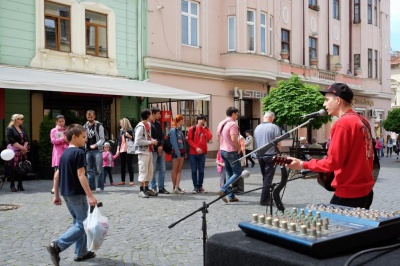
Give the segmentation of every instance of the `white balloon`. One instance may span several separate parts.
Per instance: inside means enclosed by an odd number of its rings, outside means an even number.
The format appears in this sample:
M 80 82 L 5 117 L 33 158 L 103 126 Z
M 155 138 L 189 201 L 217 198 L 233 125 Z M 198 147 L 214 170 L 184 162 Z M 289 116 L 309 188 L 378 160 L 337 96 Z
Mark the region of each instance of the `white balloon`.
M 8 161 L 14 158 L 15 154 L 16 153 L 12 150 L 10 149 L 6 149 L 2 151 L 1 154 L 1 158 L 6 161 Z

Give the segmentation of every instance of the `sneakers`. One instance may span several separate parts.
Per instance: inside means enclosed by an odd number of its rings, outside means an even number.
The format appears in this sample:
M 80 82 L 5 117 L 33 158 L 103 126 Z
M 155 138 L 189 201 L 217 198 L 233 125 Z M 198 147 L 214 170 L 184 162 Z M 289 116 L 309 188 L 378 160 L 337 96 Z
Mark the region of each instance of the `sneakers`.
M 98 188 L 97 187 L 96 192 L 98 192 L 99 193 L 104 191 L 104 189 Z
M 179 186 L 178 189 L 178 190 L 183 193 L 185 192 L 185 190 L 180 188 Z
M 149 198 L 149 197 L 144 191 L 140 191 L 138 195 L 139 197 L 144 198 Z
M 226 197 L 225 196 L 221 198 L 225 203 L 228 203 L 228 201 Z M 220 190 L 219 192 L 218 190 L 218 195 L 221 196 L 225 193 Z
M 78 262 L 81 261 L 82 261 L 93 258 L 97 255 L 94 252 L 90 251 L 88 251 L 88 253 L 86 255 L 77 257 L 74 258 L 74 261 Z
M 59 248 L 60 247 L 57 247 L 55 242 L 53 241 L 50 245 L 46 247 L 47 251 L 50 253 L 51 259 L 54 265 L 58 266 L 60 262 L 60 258 L 59 253 L 61 252 Z
M 163 194 L 170 194 L 170 192 L 168 192 L 165 188 L 161 188 L 161 190 L 160 188 L 158 193 Z
M 113 183 L 109 184 L 112 186 L 115 186 L 115 184 Z
M 198 193 L 207 193 L 207 191 L 202 187 L 198 189 Z
M 229 199 L 229 202 L 237 202 L 240 200 L 238 198 L 234 197 L 233 199 Z
M 148 196 L 158 196 L 158 193 L 152 190 L 149 190 L 144 193 Z
M 184 192 L 179 190 L 179 188 L 175 188 L 174 192 L 172 193 L 177 194 L 184 194 Z
M 125 185 L 125 183 L 126 182 L 122 181 L 117 184 L 118 186 Z
M 130 181 L 129 186 L 134 186 L 134 182 L 131 182 Z
M 197 194 L 198 190 L 199 189 L 194 188 L 192 191 L 192 194 Z

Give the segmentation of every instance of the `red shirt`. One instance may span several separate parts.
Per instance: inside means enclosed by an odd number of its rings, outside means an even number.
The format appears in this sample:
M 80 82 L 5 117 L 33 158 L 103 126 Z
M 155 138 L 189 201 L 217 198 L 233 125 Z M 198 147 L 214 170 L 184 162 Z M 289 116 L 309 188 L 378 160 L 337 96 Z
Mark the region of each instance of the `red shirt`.
M 334 172 L 335 176 L 331 186 L 336 189 L 335 196 L 346 198 L 356 198 L 366 196 L 372 189 L 374 184 L 373 173 L 373 143 L 369 131 L 361 121 L 362 118 L 369 127 L 368 121 L 365 118 L 358 115 L 353 110 L 349 110 L 339 119 L 333 125 L 330 136 L 331 142 L 328 150 L 328 154 L 326 158 L 319 160 L 313 159 L 308 162 L 303 163 L 303 168 L 316 172 Z
M 187 137 L 187 141 L 190 147 L 189 154 L 196 155 L 198 155 L 196 149 L 199 148 L 202 150 L 202 154 L 206 154 L 208 149 L 207 145 L 207 141 L 211 140 L 212 139 L 212 135 L 209 129 L 210 128 L 205 128 L 195 125 L 196 129 L 193 136 L 194 127 L 190 127 L 188 131 Z

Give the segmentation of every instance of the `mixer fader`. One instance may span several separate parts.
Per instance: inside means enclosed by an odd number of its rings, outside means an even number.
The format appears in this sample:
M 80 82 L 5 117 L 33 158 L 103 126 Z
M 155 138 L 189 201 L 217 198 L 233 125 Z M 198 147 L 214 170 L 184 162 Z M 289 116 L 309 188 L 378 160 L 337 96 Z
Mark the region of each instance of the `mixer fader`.
M 284 212 L 280 212 L 275 215 L 253 214 L 251 222 L 242 222 L 238 225 L 246 234 L 288 247 L 309 253 L 315 256 L 322 257 L 345 251 L 347 251 L 380 241 L 396 237 L 400 235 L 400 216 L 392 212 L 345 207 L 336 205 L 324 204 L 311 204 L 303 208 L 294 208 Z

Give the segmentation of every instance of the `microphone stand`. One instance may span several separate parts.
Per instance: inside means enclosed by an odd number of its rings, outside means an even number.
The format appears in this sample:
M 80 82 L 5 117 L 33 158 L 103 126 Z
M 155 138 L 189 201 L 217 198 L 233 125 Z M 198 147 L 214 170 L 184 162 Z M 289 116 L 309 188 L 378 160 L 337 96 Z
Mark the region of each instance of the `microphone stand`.
M 168 228 L 170 229 L 179 223 L 194 215 L 196 213 L 201 211 L 202 213 L 202 223 L 203 239 L 202 237 L 203 245 L 203 265 L 207 264 L 206 263 L 206 251 L 207 231 L 207 224 L 206 215 L 208 212 L 208 207 L 212 204 L 216 202 L 226 196 L 230 193 L 232 192 L 233 188 L 229 189 L 226 189 L 225 192 L 214 200 L 209 203 L 203 202 L 202 207 L 199 208 L 181 219 L 169 225 Z M 235 185 L 242 176 L 240 176 L 234 180 L 231 184 L 230 186 L 231 186 Z

